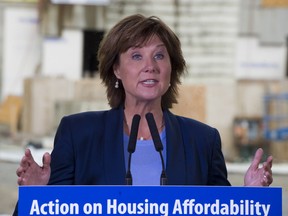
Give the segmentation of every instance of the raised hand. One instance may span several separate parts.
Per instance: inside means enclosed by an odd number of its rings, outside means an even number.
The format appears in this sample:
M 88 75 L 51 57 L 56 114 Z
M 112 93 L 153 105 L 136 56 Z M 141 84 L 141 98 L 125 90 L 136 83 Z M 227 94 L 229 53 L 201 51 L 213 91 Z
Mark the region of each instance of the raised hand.
M 245 175 L 244 180 L 244 185 L 247 186 L 268 186 L 273 182 L 272 171 L 272 163 L 273 159 L 270 155 L 265 162 L 259 167 L 263 154 L 263 149 L 259 148 L 256 152 L 253 160 Z
M 43 156 L 42 160 L 43 162 L 43 166 L 39 166 L 35 161 L 29 149 L 25 149 L 25 154 L 22 159 L 20 163 L 20 165 L 16 172 L 18 179 L 17 183 L 20 185 L 47 185 L 50 177 L 51 170 L 50 167 L 51 157 L 49 153 L 45 153 Z

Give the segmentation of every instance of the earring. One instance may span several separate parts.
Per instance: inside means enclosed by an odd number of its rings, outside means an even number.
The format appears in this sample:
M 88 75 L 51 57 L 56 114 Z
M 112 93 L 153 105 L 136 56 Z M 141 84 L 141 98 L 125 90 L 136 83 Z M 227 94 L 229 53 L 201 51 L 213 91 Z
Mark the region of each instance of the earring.
M 114 85 L 115 88 L 119 88 L 119 83 L 118 78 L 115 83 L 115 87 Z

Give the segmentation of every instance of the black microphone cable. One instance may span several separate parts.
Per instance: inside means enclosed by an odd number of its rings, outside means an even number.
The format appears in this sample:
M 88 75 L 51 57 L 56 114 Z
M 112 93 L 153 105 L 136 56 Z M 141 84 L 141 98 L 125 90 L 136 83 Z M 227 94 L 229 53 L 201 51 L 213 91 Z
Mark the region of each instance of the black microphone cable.
M 135 114 L 132 120 L 132 123 L 130 133 L 128 145 L 129 158 L 128 159 L 128 165 L 126 175 L 125 177 L 126 185 L 132 185 L 133 182 L 132 177 L 131 171 L 130 169 L 131 165 L 131 161 L 132 153 L 136 152 L 135 151 L 137 139 L 138 133 L 139 123 L 141 118 L 140 115 L 136 114 L 136 116 Z
M 147 113 L 145 116 L 148 123 L 148 126 L 153 140 L 156 151 L 159 152 L 161 160 L 162 166 L 162 171 L 160 179 L 160 185 L 166 185 L 167 183 L 167 176 L 166 174 L 165 165 L 162 153 L 163 149 L 163 145 L 160 138 L 158 131 L 158 130 L 154 117 L 152 113 Z

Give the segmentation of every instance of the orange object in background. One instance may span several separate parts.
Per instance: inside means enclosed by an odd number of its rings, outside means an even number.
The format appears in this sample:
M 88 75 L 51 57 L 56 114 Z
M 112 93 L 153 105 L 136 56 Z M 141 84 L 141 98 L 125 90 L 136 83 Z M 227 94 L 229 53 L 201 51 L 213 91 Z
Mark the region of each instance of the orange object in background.
M 262 0 L 261 5 L 261 6 L 266 7 L 288 7 L 288 0 Z
M 6 125 L 9 127 L 9 131 L 11 135 L 13 135 L 18 131 L 18 127 L 20 122 L 21 114 L 23 103 L 22 97 L 14 95 L 9 95 L 0 105 L 0 124 Z

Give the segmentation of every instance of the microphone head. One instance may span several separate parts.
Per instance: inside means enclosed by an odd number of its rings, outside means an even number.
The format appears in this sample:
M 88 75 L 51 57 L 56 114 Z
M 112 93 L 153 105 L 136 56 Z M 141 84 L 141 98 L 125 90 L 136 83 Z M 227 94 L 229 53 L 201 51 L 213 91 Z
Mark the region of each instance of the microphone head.
M 152 138 L 154 142 L 154 144 L 156 151 L 161 151 L 163 150 L 163 146 L 159 135 L 158 130 L 154 117 L 152 113 L 148 113 L 145 115 L 148 125 Z
M 135 151 L 137 139 L 138 133 L 139 123 L 141 118 L 140 115 L 136 114 L 135 114 L 132 120 L 131 130 L 130 133 L 128 145 L 128 152 L 130 153 L 134 153 Z

